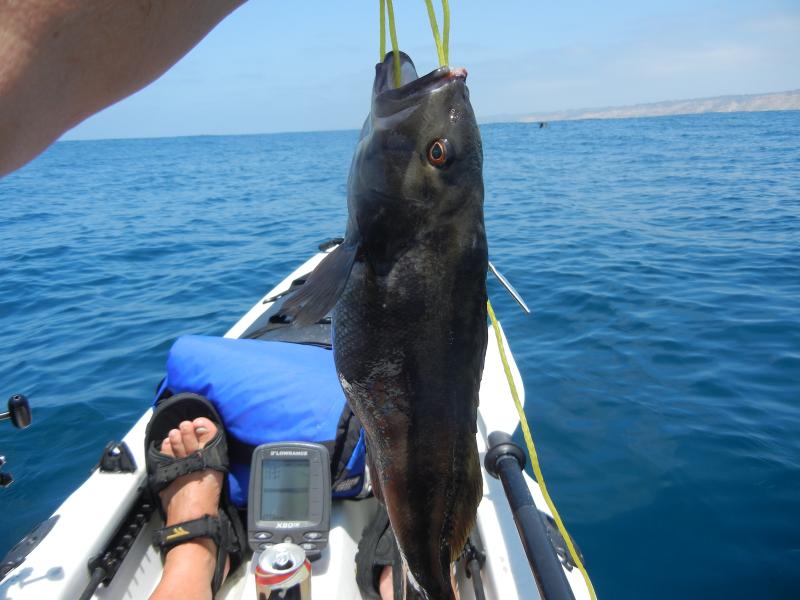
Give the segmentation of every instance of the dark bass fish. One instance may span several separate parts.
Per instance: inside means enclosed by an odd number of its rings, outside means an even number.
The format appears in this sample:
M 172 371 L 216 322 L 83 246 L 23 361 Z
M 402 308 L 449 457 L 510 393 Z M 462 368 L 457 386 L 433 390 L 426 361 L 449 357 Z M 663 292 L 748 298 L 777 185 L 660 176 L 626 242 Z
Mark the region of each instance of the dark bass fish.
M 391 53 L 376 68 L 371 110 L 361 133 L 349 175 L 348 203 L 349 215 L 344 242 L 326 258 L 284 308 L 299 323 L 315 322 L 333 308 L 333 341 L 336 366 L 346 397 L 365 428 L 376 494 L 384 502 L 412 585 L 422 597 L 433 600 L 454 598 L 450 583 L 450 563 L 458 557 L 474 524 L 482 486 L 476 440 L 478 394 L 487 340 L 486 299 L 487 246 L 483 218 L 482 150 L 480 136 L 465 82 L 466 70 L 442 67 L 418 79 L 411 59 L 402 53 L 402 86 L 394 89 Z

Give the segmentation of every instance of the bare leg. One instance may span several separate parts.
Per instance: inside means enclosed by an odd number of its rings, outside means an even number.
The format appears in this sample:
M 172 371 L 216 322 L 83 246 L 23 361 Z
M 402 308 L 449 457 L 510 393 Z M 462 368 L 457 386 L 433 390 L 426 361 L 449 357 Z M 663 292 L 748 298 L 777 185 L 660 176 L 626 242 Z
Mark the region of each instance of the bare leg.
M 161 75 L 193 47 L 220 21 L 245 0 L 0 0 L 0 163 L 0 177 L 31 160 L 64 132 L 89 116 L 142 88 Z
M 212 599 L 211 583 L 216 563 L 216 547 L 213 541 L 207 538 L 199 538 L 175 546 L 167 554 L 161 580 L 150 600 L 183 599 Z M 166 524 L 170 525 L 201 517 L 205 514 L 217 516 L 223 474 L 213 469 L 189 474 L 177 479 L 161 492 L 161 500 L 167 514 Z M 207 418 L 199 418 L 191 422 L 187 421 L 181 422 L 178 428 L 170 431 L 169 436 L 162 443 L 161 452 L 180 458 L 187 456 L 203 446 L 215 436 L 217 430 L 216 425 Z

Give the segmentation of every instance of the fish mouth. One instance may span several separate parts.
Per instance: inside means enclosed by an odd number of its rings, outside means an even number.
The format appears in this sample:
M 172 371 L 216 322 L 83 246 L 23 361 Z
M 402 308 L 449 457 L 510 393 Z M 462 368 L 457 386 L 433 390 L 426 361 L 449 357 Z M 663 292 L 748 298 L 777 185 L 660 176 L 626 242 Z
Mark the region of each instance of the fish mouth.
M 422 94 L 428 94 L 451 83 L 459 81 L 465 82 L 467 77 L 467 69 L 460 67 L 443 66 L 421 77 L 418 77 L 413 62 L 409 56 L 403 52 L 399 52 L 400 58 L 400 78 L 401 84 L 398 88 L 394 86 L 394 70 L 393 53 L 389 52 L 382 63 L 376 64 L 376 77 L 373 89 L 373 98 L 378 98 L 395 101 L 410 98 Z
M 399 88 L 388 90 L 384 93 L 389 93 L 393 92 L 402 96 L 411 95 L 422 92 L 428 93 L 455 81 L 460 81 L 465 82 L 467 77 L 467 70 L 462 67 L 455 67 L 443 66 Z

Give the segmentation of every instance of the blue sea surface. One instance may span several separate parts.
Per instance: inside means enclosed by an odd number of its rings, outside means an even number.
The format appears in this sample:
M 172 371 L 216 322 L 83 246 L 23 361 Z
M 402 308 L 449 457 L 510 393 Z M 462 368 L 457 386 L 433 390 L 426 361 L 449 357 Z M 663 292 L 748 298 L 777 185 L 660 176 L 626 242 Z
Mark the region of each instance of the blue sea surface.
M 528 414 L 552 495 L 584 555 L 600 599 L 800 598 L 800 112 L 765 112 L 620 120 L 556 122 L 541 130 L 534 124 L 484 125 L 486 216 L 491 258 L 530 303 L 534 314 L 525 317 L 493 279 L 489 291 L 525 380 Z M 57 143 L 33 163 L 0 181 L 0 377 L 4 396 L 25 392 L 33 405 L 34 425 L 22 432 L 0 423 L 0 449 L 17 481 L 0 492 L 0 554 L 49 514 L 87 477 L 107 441 L 121 438 L 150 403 L 172 340 L 185 333 L 220 335 L 272 286 L 316 250 L 317 243 L 344 232 L 347 171 L 357 132 L 340 132 Z

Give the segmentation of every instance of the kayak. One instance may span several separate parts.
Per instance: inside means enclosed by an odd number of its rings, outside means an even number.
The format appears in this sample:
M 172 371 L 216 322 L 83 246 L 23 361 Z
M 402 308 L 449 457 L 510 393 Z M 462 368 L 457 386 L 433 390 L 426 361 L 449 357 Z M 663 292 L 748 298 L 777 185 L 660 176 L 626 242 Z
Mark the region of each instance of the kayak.
M 108 468 L 97 468 L 63 503 L 51 517 L 38 526 L 8 553 L 0 566 L 2 595 L 13 600 L 51 598 L 148 599 L 161 577 L 162 563 L 159 551 L 152 544 L 153 533 L 164 524 L 146 494 L 145 430 L 153 410 L 147 410 L 122 439 L 130 454 L 120 445 L 107 446 Z M 505 484 L 482 468 L 483 492 L 472 537 L 480 557 L 470 564 L 466 558 L 456 562 L 455 577 L 458 598 L 501 600 L 551 598 L 531 548 L 518 513 L 510 507 Z M 334 500 L 331 507 L 328 546 L 311 566 L 311 596 L 315 599 L 361 599 L 355 576 L 355 557 L 361 534 L 376 510 L 376 500 L 371 497 L 360 500 Z M 477 442 L 482 465 L 490 446 L 489 436 L 494 432 L 512 433 L 520 424 L 494 332 L 489 324 L 489 338 L 480 390 Z M 520 478 L 539 516 L 536 526 L 542 525 L 548 536 L 547 559 L 557 566 L 557 578 L 565 583 L 558 598 L 590 599 L 589 591 L 581 573 L 569 560 L 538 483 L 523 470 Z M 301 282 L 336 244 L 323 244 L 319 251 L 267 293 L 228 330 L 224 337 L 257 339 L 273 307 L 294 286 Z M 250 552 L 242 565 L 230 574 L 215 597 L 228 600 L 256 598 L 255 562 Z M 523 403 L 523 382 L 501 327 L 500 334 L 510 373 Z M 97 569 L 99 557 L 113 561 L 113 575 Z

